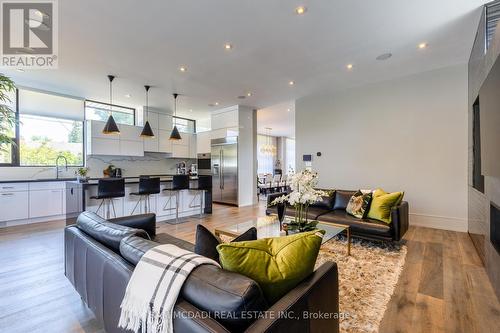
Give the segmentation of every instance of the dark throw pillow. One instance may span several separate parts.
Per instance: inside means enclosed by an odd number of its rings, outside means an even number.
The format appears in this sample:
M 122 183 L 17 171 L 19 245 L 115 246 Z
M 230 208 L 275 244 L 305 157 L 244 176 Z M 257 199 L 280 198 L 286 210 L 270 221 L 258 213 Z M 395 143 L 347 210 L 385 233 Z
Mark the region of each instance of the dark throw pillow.
M 194 252 L 197 254 L 201 255 L 219 262 L 219 254 L 216 247 L 223 242 L 211 232 L 207 228 L 200 224 L 197 224 L 196 237 Z M 232 242 L 249 241 L 257 239 L 257 230 L 254 226 L 242 234 L 231 241 Z
M 346 210 L 348 204 L 350 199 L 356 192 L 357 191 L 350 191 L 336 190 L 335 197 L 335 203 L 333 209 L 334 210 Z
M 372 192 L 364 193 L 360 190 L 354 194 L 349 201 L 346 210 L 347 213 L 357 218 L 362 219 L 367 215 L 369 206 L 372 199 Z

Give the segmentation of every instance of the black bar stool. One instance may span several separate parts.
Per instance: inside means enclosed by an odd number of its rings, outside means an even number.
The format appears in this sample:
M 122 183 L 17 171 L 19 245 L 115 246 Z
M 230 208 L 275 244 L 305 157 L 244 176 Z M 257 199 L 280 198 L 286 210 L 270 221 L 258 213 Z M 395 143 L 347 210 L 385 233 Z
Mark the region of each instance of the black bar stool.
M 176 223 L 178 222 L 179 210 L 179 203 L 180 191 L 189 189 L 189 175 L 174 175 L 172 181 L 172 187 L 163 189 L 163 191 L 169 191 L 170 193 L 169 198 L 165 204 L 163 208 L 164 211 L 168 211 L 175 210 L 176 212 Z M 167 208 L 171 202 L 173 195 L 176 199 L 175 208 Z
M 135 211 L 140 204 L 143 199 L 144 201 L 144 213 L 149 213 L 151 208 L 150 205 L 150 195 L 156 194 L 160 193 L 160 178 L 150 178 L 146 176 L 140 176 L 139 181 L 139 188 L 138 192 L 131 192 L 130 195 L 135 196 L 139 196 L 139 199 L 132 212 L 131 215 L 133 215 Z
M 96 212 L 99 216 L 99 211 L 104 203 L 105 207 L 106 219 L 110 219 L 110 204 L 112 205 L 114 217 L 116 217 L 116 213 L 113 201 L 113 198 L 119 198 L 125 196 L 125 180 L 122 178 L 120 179 L 99 179 L 98 184 L 97 196 L 91 196 L 90 199 L 102 200 Z
M 203 215 L 203 206 L 205 191 L 210 191 L 212 188 L 212 176 L 201 175 L 199 176 L 198 177 L 197 186 L 193 187 L 189 187 L 191 191 L 195 191 L 195 195 L 191 201 L 190 205 L 188 206 L 191 208 L 200 208 L 200 217 L 204 216 Z M 199 195 L 200 199 L 200 204 L 195 206 L 194 202 Z

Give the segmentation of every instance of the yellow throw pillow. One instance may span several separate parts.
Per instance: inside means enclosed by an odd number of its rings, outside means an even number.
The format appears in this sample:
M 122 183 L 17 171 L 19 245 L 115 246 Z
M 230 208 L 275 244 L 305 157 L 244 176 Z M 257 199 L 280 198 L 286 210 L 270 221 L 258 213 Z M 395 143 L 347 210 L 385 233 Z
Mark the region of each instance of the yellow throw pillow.
M 373 193 L 371 205 L 368 213 L 366 218 L 378 220 L 390 224 L 391 222 L 391 208 L 401 203 L 405 192 L 399 192 L 387 193 L 381 189 L 376 189 Z
M 269 303 L 273 304 L 313 272 L 314 267 L 325 230 L 314 230 L 288 236 L 230 243 L 221 244 L 217 246 L 222 267 L 226 270 L 239 273 L 255 280 L 260 286 Z

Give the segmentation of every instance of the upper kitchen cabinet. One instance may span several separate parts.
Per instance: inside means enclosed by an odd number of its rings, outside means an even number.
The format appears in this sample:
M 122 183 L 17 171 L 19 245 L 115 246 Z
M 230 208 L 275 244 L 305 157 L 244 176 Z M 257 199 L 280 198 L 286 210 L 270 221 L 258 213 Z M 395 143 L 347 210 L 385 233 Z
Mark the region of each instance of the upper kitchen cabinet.
M 209 131 L 205 132 L 200 132 L 196 134 L 196 152 L 199 154 L 206 153 L 210 153 L 211 151 L 211 133 L 212 132 Z
M 180 132 L 181 140 L 172 141 L 172 157 L 177 158 L 196 158 L 196 141 L 197 139 L 196 134 L 186 133 Z
M 108 135 L 101 133 L 105 125 L 105 122 L 92 120 L 86 122 L 88 136 L 86 137 L 87 153 L 89 155 L 101 155 L 124 156 L 144 156 L 144 140 L 140 135 L 142 128 L 137 126 L 119 124 L 120 134 L 112 134 Z

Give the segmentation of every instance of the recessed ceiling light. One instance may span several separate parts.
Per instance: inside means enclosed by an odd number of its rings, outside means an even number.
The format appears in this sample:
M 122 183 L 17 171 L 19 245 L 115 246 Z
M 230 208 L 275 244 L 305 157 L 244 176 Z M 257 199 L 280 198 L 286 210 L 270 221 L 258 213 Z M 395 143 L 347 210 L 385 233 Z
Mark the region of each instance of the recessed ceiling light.
M 124 95 L 126 98 L 130 98 L 131 96 L 131 94 L 126 94 Z
M 249 92 L 247 94 L 248 97 L 252 96 L 252 94 L 253 93 Z
M 348 64 L 347 63 L 346 68 L 349 70 L 353 69 L 353 64 Z
M 376 57 L 376 60 L 382 60 L 380 61 L 386 60 L 392 57 L 392 53 L 385 53 L 383 54 L 382 54 Z
M 292 110 L 289 108 L 288 107 L 287 112 L 290 112 Z
M 187 70 L 188 69 L 184 66 L 182 66 L 178 69 L 182 72 L 186 72 Z
M 215 102 L 214 105 L 217 106 L 219 105 L 219 102 Z
M 231 45 L 233 44 L 227 43 L 224 45 L 224 48 L 227 50 L 231 50 L 233 46 Z
M 307 8 L 303 6 L 298 6 L 300 7 L 296 7 L 295 11 L 297 15 L 301 15 L 305 13 L 307 10 Z
M 419 49 L 423 49 L 427 48 L 428 44 L 424 42 L 423 42 L 419 44 L 418 47 Z
M 15 69 L 19 72 L 25 72 L 25 70 L 21 68 L 20 68 Z
M 193 112 L 193 109 L 189 109 L 190 112 Z
M 292 86 L 296 83 L 293 81 L 289 81 L 288 85 L 289 84 L 291 86 Z

